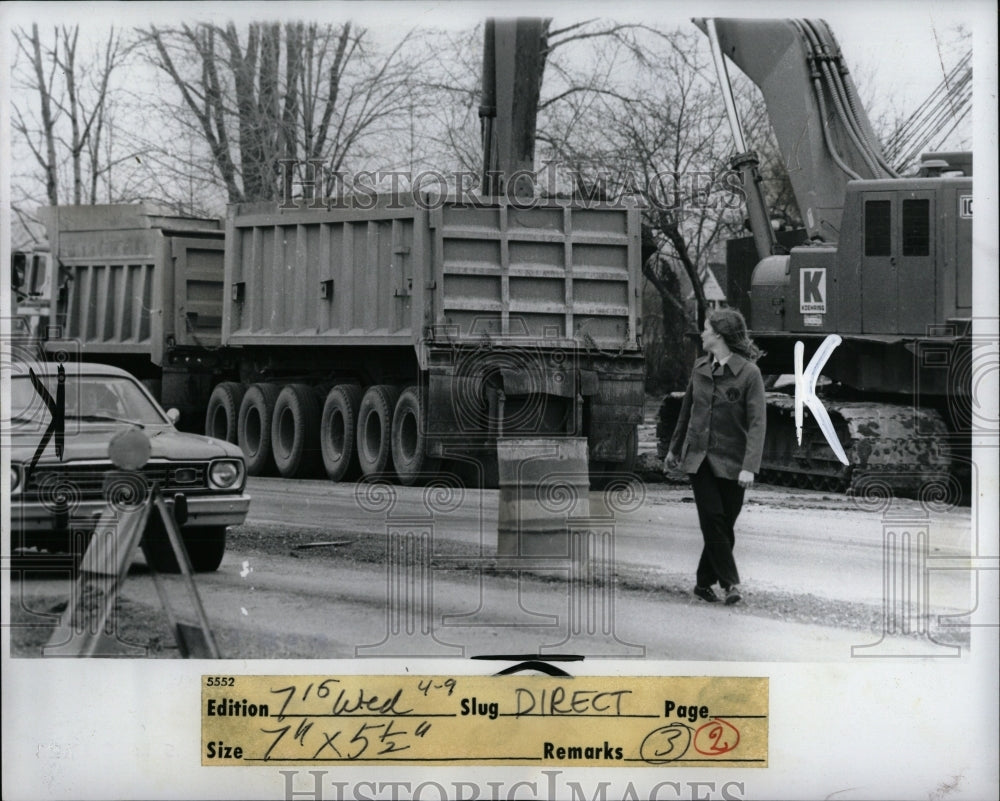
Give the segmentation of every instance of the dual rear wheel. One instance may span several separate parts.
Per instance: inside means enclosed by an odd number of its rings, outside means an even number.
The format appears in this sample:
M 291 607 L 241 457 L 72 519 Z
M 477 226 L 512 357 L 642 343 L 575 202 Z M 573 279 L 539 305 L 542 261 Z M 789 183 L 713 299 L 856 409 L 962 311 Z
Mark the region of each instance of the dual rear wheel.
M 403 390 L 395 404 L 390 439 L 393 464 L 397 476 L 403 485 L 421 484 L 440 470 L 440 460 L 427 455 L 426 418 L 421 404 L 417 386 L 409 386 Z
M 241 445 L 250 475 L 266 475 L 276 472 L 284 477 L 300 477 L 318 474 L 320 466 L 331 481 L 355 480 L 359 475 L 388 477 L 395 475 L 404 486 L 420 483 L 438 470 L 441 462 L 427 456 L 423 408 L 416 385 L 400 389 L 388 384 L 373 385 L 364 390 L 356 384 L 336 384 L 322 396 L 314 387 L 299 383 L 284 385 L 257 383 L 245 388 L 231 381 L 215 386 L 206 413 L 205 434 Z
M 356 441 L 357 422 L 362 390 L 358 385 L 342 384 L 335 386 L 327 393 L 321 414 L 319 430 L 320 449 L 324 468 L 329 479 L 333 481 L 355 480 L 361 472 Z
M 311 386 L 303 384 L 292 384 L 284 386 L 277 396 L 272 414 L 271 443 L 273 459 L 280 476 L 288 478 L 315 475 L 320 462 L 320 451 L 316 441 L 316 434 L 319 428 L 320 416 L 320 404 L 315 391 Z
M 356 436 L 358 457 L 362 473 L 367 476 L 388 476 L 394 474 L 400 483 L 407 486 L 422 483 L 438 471 L 440 464 L 439 460 L 428 456 L 424 413 L 417 386 L 409 386 L 400 391 L 389 385 L 376 385 L 368 388 L 361 399 L 358 411 Z

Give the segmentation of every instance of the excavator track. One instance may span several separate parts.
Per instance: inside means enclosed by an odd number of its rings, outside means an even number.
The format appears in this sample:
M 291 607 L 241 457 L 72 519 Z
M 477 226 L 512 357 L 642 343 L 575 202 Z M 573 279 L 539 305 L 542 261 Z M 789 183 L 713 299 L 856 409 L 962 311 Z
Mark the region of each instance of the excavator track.
M 917 496 L 928 484 L 946 482 L 951 466 L 946 425 L 936 412 L 903 405 L 865 401 L 825 401 L 825 405 L 849 461 L 846 467 L 837 459 L 818 426 L 806 409 L 801 444 L 797 443 L 794 416 L 794 398 L 781 393 L 767 393 L 767 434 L 759 479 L 765 483 L 842 493 Z M 679 413 L 683 394 L 675 393 L 664 399 L 657 426 L 658 453 L 664 457 Z

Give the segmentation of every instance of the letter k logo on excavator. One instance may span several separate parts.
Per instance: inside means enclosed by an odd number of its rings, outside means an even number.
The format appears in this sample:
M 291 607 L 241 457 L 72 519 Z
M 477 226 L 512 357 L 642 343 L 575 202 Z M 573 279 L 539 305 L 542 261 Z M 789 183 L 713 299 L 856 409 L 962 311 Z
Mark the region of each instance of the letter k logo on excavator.
M 808 406 L 814 416 L 831 448 L 842 464 L 848 465 L 849 461 L 842 447 L 829 416 L 822 402 L 815 394 L 817 381 L 822 370 L 833 351 L 842 343 L 840 335 L 830 335 L 825 338 L 803 372 L 804 344 L 800 341 L 796 341 L 794 348 L 795 390 L 794 410 L 797 440 L 801 446 L 803 419 L 803 405 Z

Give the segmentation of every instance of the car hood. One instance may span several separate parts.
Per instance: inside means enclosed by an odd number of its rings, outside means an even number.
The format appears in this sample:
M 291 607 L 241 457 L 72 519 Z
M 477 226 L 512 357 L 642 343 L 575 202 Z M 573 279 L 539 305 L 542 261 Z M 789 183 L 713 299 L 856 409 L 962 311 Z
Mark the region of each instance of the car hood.
M 158 427 L 144 430 L 150 439 L 151 459 L 167 459 L 177 461 L 198 461 L 224 457 L 241 457 L 242 453 L 239 447 L 230 443 L 200 435 L 178 431 L 172 428 Z M 99 425 L 66 430 L 63 461 L 96 461 L 108 459 L 108 446 L 113 436 L 120 431 L 129 430 L 130 426 L 109 426 Z M 27 461 L 31 459 L 43 433 L 18 434 L 15 428 L 11 441 L 13 461 Z M 54 437 L 48 441 L 41 459 L 46 462 L 55 461 Z

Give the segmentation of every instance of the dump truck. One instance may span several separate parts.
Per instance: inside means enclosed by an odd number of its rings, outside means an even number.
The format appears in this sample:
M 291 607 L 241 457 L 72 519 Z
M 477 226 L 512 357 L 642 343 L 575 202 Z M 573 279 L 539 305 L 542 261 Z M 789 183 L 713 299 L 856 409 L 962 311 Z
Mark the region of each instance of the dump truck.
M 431 477 L 445 459 L 489 464 L 497 436 L 534 433 L 586 435 L 594 476 L 630 468 L 645 394 L 639 299 L 639 214 L 636 206 L 577 203 L 359 195 L 322 208 L 281 208 L 281 203 L 234 204 L 225 221 L 165 215 L 142 204 L 45 208 L 50 251 L 58 269 L 48 281 L 55 337 L 45 344 L 53 354 L 71 341 L 82 359 L 119 366 L 142 380 L 164 406 L 180 410 L 180 426 L 241 444 L 251 474 L 322 475 L 339 480 L 370 474 L 395 475 L 405 483 Z
M 331 479 L 394 474 L 405 485 L 434 477 L 444 461 L 491 465 L 498 436 L 538 434 L 585 436 L 593 476 L 629 469 L 635 456 L 644 396 L 644 365 L 640 347 L 639 213 L 636 206 L 394 195 L 349 197 L 323 208 L 282 208 L 279 203 L 232 205 L 227 218 L 222 343 L 236 358 L 239 375 L 214 387 L 206 415 L 207 434 L 240 443 L 252 474 L 309 475 L 321 467 Z
M 46 321 L 36 327 L 45 339 L 44 348 L 51 354 L 67 352 L 67 345 L 81 360 L 121 367 L 140 379 L 165 408 L 176 408 L 181 414 L 177 426 L 188 432 L 201 432 L 207 402 L 218 373 L 233 366 L 222 363 L 221 338 L 224 231 L 219 219 L 176 216 L 142 203 L 109 205 L 44 207 L 38 211 L 47 229 L 48 249 L 25 255 L 25 263 L 34 265 L 32 282 L 42 288 L 37 303 Z
M 43 245 L 30 250 L 16 250 L 11 253 L 10 285 L 13 315 L 12 330 L 29 340 L 31 349 L 39 347 L 45 335 L 44 327 L 49 323 L 49 253 Z

